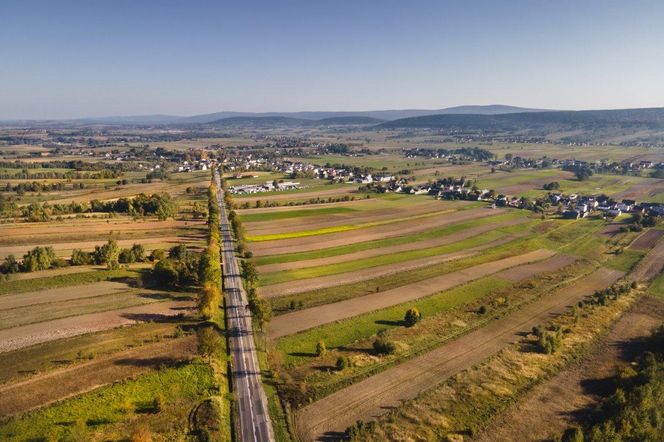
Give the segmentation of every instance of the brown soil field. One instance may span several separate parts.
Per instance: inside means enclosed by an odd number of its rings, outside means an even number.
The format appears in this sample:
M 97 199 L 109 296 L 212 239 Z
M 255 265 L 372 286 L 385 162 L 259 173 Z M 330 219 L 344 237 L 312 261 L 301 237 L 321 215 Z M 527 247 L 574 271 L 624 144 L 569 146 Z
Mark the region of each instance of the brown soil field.
M 400 236 L 432 229 L 448 225 L 496 215 L 506 212 L 501 209 L 478 208 L 449 213 L 444 215 L 428 217 L 417 221 L 402 221 L 379 226 L 309 237 L 250 243 L 250 248 L 256 256 L 261 256 L 292 253 L 321 249 L 356 243 L 376 240 L 389 237 Z
M 664 180 L 652 178 L 649 178 L 640 183 L 635 184 L 624 191 L 616 194 L 613 198 L 620 199 L 634 199 L 638 201 L 642 200 L 646 200 L 650 197 L 655 196 L 656 194 L 664 192 Z
M 246 223 L 245 226 L 249 235 L 258 235 L 312 230 L 346 224 L 358 224 L 376 222 L 428 214 L 434 217 L 436 213 L 445 212 L 463 205 L 458 202 L 450 204 L 443 204 L 439 201 L 433 200 L 426 200 L 427 204 L 408 205 L 398 209 L 389 207 L 368 211 L 344 213 L 296 218 L 287 220 L 265 221 Z
M 569 179 L 574 178 L 573 172 L 561 171 L 556 175 L 533 179 L 526 180 L 518 184 L 500 187 L 496 190 L 509 195 L 518 195 L 526 191 L 534 189 L 541 189 L 543 185 L 550 183 L 554 181 Z
M 0 353 L 44 342 L 118 327 L 142 321 L 154 321 L 167 320 L 168 316 L 172 316 L 180 314 L 187 314 L 193 306 L 193 302 L 171 301 L 167 301 L 103 312 L 71 317 L 6 329 L 0 331 Z
M 76 286 L 61 287 L 33 292 L 29 292 L 17 294 L 11 294 L 0 296 L 0 311 L 2 310 L 38 304 L 55 302 L 121 293 L 130 290 L 127 284 L 116 282 L 106 281 L 102 281 L 91 284 Z
M 341 256 L 336 256 L 283 263 L 265 265 L 256 267 L 261 274 L 280 271 L 312 267 L 334 264 L 338 262 L 342 259 L 345 261 L 351 261 L 384 255 L 445 245 L 464 240 L 500 228 L 521 224 L 529 220 L 526 218 L 521 218 L 479 226 L 427 241 L 415 241 L 410 243 L 365 250 L 348 254 Z
M 605 226 L 601 229 L 600 228 L 600 233 L 608 237 L 613 237 L 618 234 L 620 233 L 620 229 L 624 226 L 624 224 L 616 223 L 612 223 Z
M 420 393 L 441 383 L 456 373 L 481 362 L 520 338 L 519 334 L 527 331 L 597 290 L 606 287 L 622 276 L 622 272 L 605 269 L 600 269 L 579 282 L 555 291 L 507 316 L 492 322 L 428 353 L 410 360 L 336 392 L 301 409 L 297 414 L 297 427 L 302 440 L 308 441 L 338 434 L 359 420 L 370 421 L 400 405 L 402 401 L 414 398 Z
M 560 254 L 546 260 L 521 266 L 514 267 L 500 273 L 497 277 L 511 281 L 519 281 L 531 277 L 540 273 L 556 270 L 571 264 L 575 262 L 578 258 L 564 254 Z
M 585 418 L 604 393 L 611 390 L 609 379 L 632 361 L 643 339 L 649 336 L 652 329 L 664 321 L 664 301 L 647 296 L 640 299 L 635 306 L 616 322 L 607 336 L 603 337 L 596 347 L 579 363 L 532 389 L 525 398 L 497 417 L 482 433 L 476 440 L 484 442 L 511 441 L 538 441 L 553 440 L 569 426 L 580 423 L 580 419 Z
M 285 212 L 295 210 L 305 210 L 309 209 L 313 210 L 317 208 L 341 207 L 350 206 L 351 208 L 354 206 L 370 204 L 374 204 L 381 201 L 375 198 L 367 199 L 366 198 L 357 200 L 328 203 L 321 203 L 313 205 L 287 206 L 280 206 L 267 208 L 263 207 L 259 208 L 237 209 L 238 214 L 243 215 L 263 213 Z
M 662 236 L 664 236 L 664 230 L 657 230 L 651 229 L 646 232 L 640 236 L 630 245 L 629 249 L 647 250 L 655 246 L 655 245 Z
M 47 245 L 52 246 L 55 251 L 56 255 L 63 257 L 69 257 L 73 248 L 78 248 L 87 251 L 92 251 L 97 246 L 103 245 L 108 240 L 99 238 L 99 240 L 91 241 L 64 242 L 62 243 L 52 242 L 46 243 L 42 242 L 30 244 L 26 244 L 11 246 L 0 246 L 0 257 L 4 258 L 9 255 L 14 255 L 19 258 L 35 247 Z M 189 238 L 180 236 L 172 236 L 170 237 L 155 237 L 127 239 L 118 239 L 117 242 L 120 247 L 130 247 L 134 244 L 141 244 L 146 246 L 148 255 L 153 247 L 158 245 L 165 248 L 174 246 L 189 240 Z
M 9 224 L 0 224 L 0 245 L 3 239 L 25 236 L 33 238 L 37 236 L 66 234 L 81 230 L 87 233 L 98 233 L 105 234 L 111 231 L 116 232 L 124 232 L 132 230 L 143 230 L 150 231 L 196 227 L 205 227 L 205 221 L 177 221 L 172 219 L 164 221 L 135 221 L 129 218 L 119 218 L 115 219 L 77 219 L 64 223 L 31 223 Z
M 518 235 L 513 235 L 501 238 L 483 245 L 455 252 L 391 264 L 365 268 L 360 270 L 312 278 L 283 282 L 262 287 L 261 292 L 267 298 L 282 296 L 345 284 L 353 283 L 388 275 L 401 271 L 413 270 L 418 268 L 431 266 L 476 255 L 480 251 L 499 246 L 515 239 Z
M 47 405 L 60 400 L 83 393 L 120 380 L 136 376 L 165 364 L 173 364 L 183 360 L 188 360 L 196 354 L 195 337 L 185 337 L 141 346 L 61 369 L 38 375 L 24 381 L 0 386 L 0 417 L 7 417 L 20 414 L 35 408 Z
M 664 240 L 660 239 L 654 246 L 637 264 L 628 277 L 631 281 L 644 282 L 649 281 L 655 278 L 664 269 Z
M 485 277 L 515 266 L 552 257 L 556 253 L 548 250 L 538 250 L 536 251 L 475 266 L 393 289 L 335 303 L 323 305 L 277 316 L 271 322 L 268 327 L 268 336 L 273 339 L 303 331 L 317 326 L 400 304 L 444 291 L 453 287 Z

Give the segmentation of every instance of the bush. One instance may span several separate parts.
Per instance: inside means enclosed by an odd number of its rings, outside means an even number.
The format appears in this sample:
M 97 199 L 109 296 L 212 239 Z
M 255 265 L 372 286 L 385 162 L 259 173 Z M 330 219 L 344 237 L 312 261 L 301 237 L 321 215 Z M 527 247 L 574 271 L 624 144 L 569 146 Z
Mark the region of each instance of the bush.
M 81 249 L 74 249 L 71 256 L 70 263 L 75 266 L 80 265 L 88 265 L 93 263 L 93 257 L 91 253 L 82 251 Z
M 325 344 L 322 340 L 318 342 L 316 346 L 316 354 L 318 357 L 322 357 L 323 356 L 327 353 L 327 349 Z
M 386 338 L 382 337 L 378 337 L 373 343 L 373 348 L 375 353 L 380 355 L 384 355 L 393 354 L 396 350 L 396 345 L 391 341 Z
M 339 356 L 337 360 L 335 365 L 336 365 L 337 370 L 342 371 L 348 367 L 350 366 L 350 361 L 347 357 L 343 356 Z
M 487 313 L 487 307 L 484 305 L 483 305 L 479 307 L 478 312 L 478 313 L 483 315 Z
M 169 259 L 164 259 L 157 262 L 152 271 L 152 275 L 158 285 L 163 286 L 173 287 L 177 286 L 179 278 L 179 274 L 177 270 L 173 261 Z
M 422 319 L 422 315 L 421 314 L 417 308 L 410 308 L 406 313 L 404 319 L 405 325 L 408 327 L 412 327 Z

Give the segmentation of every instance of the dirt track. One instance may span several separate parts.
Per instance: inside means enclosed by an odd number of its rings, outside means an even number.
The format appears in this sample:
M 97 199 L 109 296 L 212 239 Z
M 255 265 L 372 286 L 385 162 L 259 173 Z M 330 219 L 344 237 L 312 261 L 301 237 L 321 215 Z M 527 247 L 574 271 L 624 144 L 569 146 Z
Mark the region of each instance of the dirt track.
M 393 289 L 335 303 L 323 305 L 278 316 L 273 319 L 268 328 L 268 336 L 273 339 L 292 334 L 328 323 L 421 298 L 498 272 L 515 266 L 552 257 L 556 253 L 548 250 L 538 250 L 533 252 L 475 266 Z
M 619 319 L 610 332 L 588 356 L 580 364 L 562 372 L 550 380 L 537 386 L 522 400 L 496 418 L 477 440 L 484 442 L 505 441 L 527 441 L 552 440 L 569 426 L 574 424 L 579 410 L 592 408 L 599 397 L 593 387 L 607 386 L 605 380 L 614 375 L 620 367 L 630 362 L 641 340 L 649 335 L 651 330 L 664 320 L 664 301 L 650 297 L 644 297 L 638 301 L 637 305 Z
M 435 228 L 470 220 L 482 218 L 504 213 L 502 209 L 475 208 L 446 214 L 438 216 L 433 216 L 414 221 L 404 221 L 350 231 L 307 237 L 250 243 L 250 248 L 256 256 L 261 256 L 292 253 L 322 249 L 356 243 L 381 239 L 389 237 L 402 236 L 407 234 L 430 230 Z
M 102 357 L 88 362 L 53 371 L 16 383 L 0 386 L 0 417 L 15 415 L 73 396 L 83 393 L 113 382 L 138 375 L 164 364 L 174 363 L 190 357 L 196 353 L 195 339 L 191 336 L 141 346 Z
M 483 327 L 424 355 L 417 357 L 336 392 L 303 408 L 297 413 L 296 422 L 301 439 L 306 441 L 337 435 L 358 420 L 369 421 L 400 405 L 402 401 L 410 399 L 444 381 L 459 371 L 479 363 L 519 339 L 518 333 L 526 331 L 598 289 L 608 286 L 622 275 L 620 271 L 600 269 L 579 282 L 554 292 L 533 303 L 527 305 L 504 318 L 494 321 Z
M 0 331 L 0 353 L 44 342 L 108 329 L 143 321 L 153 320 L 158 321 L 166 317 L 188 312 L 193 306 L 192 302 L 170 301 L 161 302 L 122 309 L 71 317 L 6 329 Z
M 313 267 L 333 264 L 338 262 L 343 259 L 345 261 L 351 261 L 384 255 L 399 253 L 401 252 L 441 246 L 477 236 L 490 231 L 527 222 L 528 218 L 517 219 L 484 225 L 466 229 L 460 232 L 425 241 L 414 241 L 409 243 L 360 251 L 340 256 L 335 256 L 324 258 L 306 260 L 258 266 L 258 270 L 261 274 L 280 271 Z

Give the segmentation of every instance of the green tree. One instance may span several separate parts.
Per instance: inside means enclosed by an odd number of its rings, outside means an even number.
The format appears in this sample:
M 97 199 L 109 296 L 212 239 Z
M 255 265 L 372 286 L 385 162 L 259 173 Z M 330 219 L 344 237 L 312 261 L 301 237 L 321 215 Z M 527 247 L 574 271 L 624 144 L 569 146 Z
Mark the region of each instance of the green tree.
M 211 363 L 212 358 L 220 355 L 222 348 L 222 339 L 212 325 L 198 329 L 197 334 L 198 352 L 204 357 L 208 357 L 208 363 Z
M 325 344 L 324 341 L 321 340 L 317 343 L 316 348 L 316 354 L 318 357 L 322 357 L 323 356 L 327 353 L 327 349 Z

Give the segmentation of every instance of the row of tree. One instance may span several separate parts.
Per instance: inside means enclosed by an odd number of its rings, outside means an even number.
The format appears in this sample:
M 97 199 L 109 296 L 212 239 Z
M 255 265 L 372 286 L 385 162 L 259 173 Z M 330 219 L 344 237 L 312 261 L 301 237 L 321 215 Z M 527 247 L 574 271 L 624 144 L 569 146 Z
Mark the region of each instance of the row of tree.
M 222 273 L 221 268 L 220 239 L 220 210 L 218 202 L 218 190 L 216 185 L 213 180 L 208 189 L 208 242 L 207 247 L 201 259 L 201 281 L 202 287 L 199 295 L 198 308 L 201 316 L 207 319 L 211 319 L 218 311 L 221 299 Z

